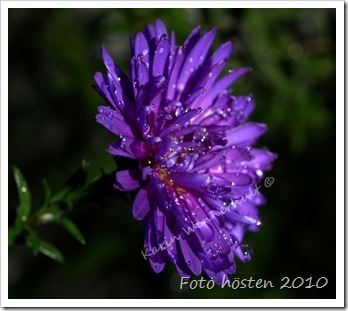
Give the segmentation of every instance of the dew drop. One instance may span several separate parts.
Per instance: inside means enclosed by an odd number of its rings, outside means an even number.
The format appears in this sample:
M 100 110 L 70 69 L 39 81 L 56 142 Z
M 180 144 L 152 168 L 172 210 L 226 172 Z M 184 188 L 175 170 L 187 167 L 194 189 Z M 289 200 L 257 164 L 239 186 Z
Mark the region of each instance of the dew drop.
M 244 261 L 247 262 L 251 260 L 253 255 L 253 251 L 251 247 L 249 245 L 245 244 L 241 245 L 240 246 L 240 247 L 244 257 Z
M 28 221 L 27 220 L 27 217 L 25 216 L 24 216 L 20 219 L 24 222 Z
M 187 259 L 186 262 L 189 267 L 192 263 L 190 259 Z
M 165 183 L 159 183 L 157 184 L 158 188 L 160 188 L 161 189 L 165 187 Z
M 251 101 L 251 97 L 249 96 L 247 96 L 246 99 L 246 101 L 250 102 Z
M 179 83 L 178 86 L 178 90 L 182 91 L 184 89 L 185 85 L 184 83 Z
M 27 190 L 27 188 L 23 186 L 21 189 L 21 191 L 25 193 Z
M 263 175 L 263 174 L 262 170 L 258 169 L 257 171 L 256 169 L 256 174 L 260 177 L 264 176 Z

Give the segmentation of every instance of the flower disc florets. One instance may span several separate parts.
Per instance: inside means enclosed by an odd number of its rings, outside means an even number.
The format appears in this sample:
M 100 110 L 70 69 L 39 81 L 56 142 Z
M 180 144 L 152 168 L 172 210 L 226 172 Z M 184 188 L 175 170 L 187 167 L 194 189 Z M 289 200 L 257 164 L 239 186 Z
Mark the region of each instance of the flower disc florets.
M 249 67 L 230 71 L 220 79 L 220 74 L 226 66 L 233 47 L 231 41 L 221 45 L 213 54 L 209 52 L 216 33 L 216 28 L 200 35 L 200 27 L 194 29 L 183 45 L 176 46 L 174 32 L 169 35 L 163 23 L 157 19 L 155 26 L 149 25 L 131 41 L 132 56 L 130 64 L 130 79 L 116 66 L 103 45 L 101 52 L 107 70 L 106 74 L 96 73 L 95 78 L 97 90 L 112 107 L 101 106 L 96 120 L 119 138 L 108 148 L 111 154 L 138 160 L 139 168 L 135 170 L 123 170 L 116 173 L 115 187 L 122 190 L 134 190 L 140 188 L 133 205 L 133 214 L 136 219 L 145 221 L 145 241 L 143 254 L 157 273 L 162 270 L 167 260 L 175 264 L 180 275 L 184 276 L 204 274 L 220 284 L 225 277 L 235 271 L 235 255 L 244 262 L 251 260 L 252 252 L 249 246 L 240 244 L 247 229 L 256 231 L 261 224 L 257 207 L 264 202 L 256 184 L 263 178 L 264 171 L 269 169 L 275 155 L 264 149 L 256 149 L 252 147 L 258 137 L 266 131 L 266 125 L 251 122 L 245 123 L 254 106 L 253 95 L 241 96 L 233 95 L 229 90 L 230 85 L 241 76 L 250 71 Z

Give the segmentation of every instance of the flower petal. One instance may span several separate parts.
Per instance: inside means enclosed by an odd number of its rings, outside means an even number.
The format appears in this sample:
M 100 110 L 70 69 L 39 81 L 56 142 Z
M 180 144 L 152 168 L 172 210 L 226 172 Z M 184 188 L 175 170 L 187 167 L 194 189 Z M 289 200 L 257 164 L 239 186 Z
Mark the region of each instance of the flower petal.
M 242 146 L 249 145 L 255 142 L 260 136 L 266 132 L 267 128 L 268 127 L 264 124 L 252 122 L 250 122 L 233 128 L 226 134 L 226 138 L 228 142 L 226 146 L 226 147 L 235 146 Z
M 148 191 L 146 187 L 140 189 L 136 196 L 134 201 L 132 210 L 133 216 L 136 220 L 142 220 L 147 216 L 150 211 L 150 205 L 148 195 Z
M 120 190 L 127 191 L 134 190 L 140 187 L 142 173 L 138 170 L 122 170 L 124 171 L 120 171 L 116 172 L 116 181 L 114 185 L 114 187 Z
M 179 242 L 183 256 L 185 259 L 186 264 L 191 271 L 196 275 L 200 275 L 202 270 L 202 266 L 200 260 L 197 256 L 193 251 L 187 241 L 183 238 L 182 237 L 179 241 Z
M 97 114 L 96 119 L 97 122 L 100 123 L 109 130 L 116 135 L 120 136 L 125 136 L 130 138 L 135 139 L 135 136 L 134 129 L 128 125 L 124 118 L 121 114 L 110 108 L 105 106 L 102 106 L 98 107 L 99 114 Z
M 210 179 L 210 176 L 206 174 L 192 173 L 179 173 L 181 174 L 176 174 L 172 176 L 174 183 L 177 183 L 185 187 L 199 187 L 208 183 Z
M 207 54 L 214 39 L 216 35 L 217 30 L 214 28 L 204 34 L 195 45 L 187 56 L 185 61 L 182 67 L 178 80 L 177 86 L 177 90 L 182 93 L 187 82 L 192 75 L 197 69 L 205 60 Z
M 200 106 L 203 110 L 208 108 L 213 102 L 213 101 L 218 95 L 222 93 L 236 80 L 241 76 L 245 74 L 251 70 L 250 68 L 246 67 L 235 70 L 222 78 L 214 84 L 211 88 L 205 95 L 202 99 L 201 102 Z
M 155 77 L 159 76 L 163 76 L 165 71 L 169 53 L 170 51 L 169 40 L 165 37 L 163 37 L 160 41 L 155 51 L 152 67 L 152 76 Z

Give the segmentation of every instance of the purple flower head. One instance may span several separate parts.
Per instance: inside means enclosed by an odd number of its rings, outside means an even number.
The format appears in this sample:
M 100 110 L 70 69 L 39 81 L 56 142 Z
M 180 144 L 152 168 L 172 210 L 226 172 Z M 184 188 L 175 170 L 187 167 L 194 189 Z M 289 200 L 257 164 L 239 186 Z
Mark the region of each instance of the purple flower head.
M 256 185 L 263 178 L 264 172 L 270 168 L 275 155 L 264 149 L 256 149 L 251 147 L 266 130 L 266 125 L 252 122 L 245 122 L 254 108 L 253 95 L 233 95 L 229 89 L 232 83 L 251 69 L 245 68 L 230 70 L 224 77 L 219 76 L 226 66 L 233 49 L 232 41 L 225 43 L 211 54 L 210 49 L 217 32 L 215 28 L 200 35 L 200 27 L 195 28 L 182 45 L 176 46 L 174 31 L 169 35 L 162 21 L 156 20 L 155 25 L 147 25 L 144 31 L 137 34 L 131 41 L 130 79 L 120 70 L 102 45 L 101 52 L 107 72 L 95 74 L 96 89 L 110 105 L 98 107 L 97 121 L 118 137 L 108 150 L 113 155 L 136 159 L 139 165 L 137 169 L 117 171 L 115 188 L 126 191 L 139 189 L 133 205 L 133 217 L 144 222 L 145 238 L 143 255 L 150 263 L 155 272 L 160 272 L 168 261 L 172 262 L 181 276 L 199 275 L 203 274 L 219 284 L 236 270 L 235 257 L 245 263 L 252 258 L 251 248 L 241 242 L 247 230 L 257 231 L 261 224 L 257 206 L 262 204 L 264 200 Z

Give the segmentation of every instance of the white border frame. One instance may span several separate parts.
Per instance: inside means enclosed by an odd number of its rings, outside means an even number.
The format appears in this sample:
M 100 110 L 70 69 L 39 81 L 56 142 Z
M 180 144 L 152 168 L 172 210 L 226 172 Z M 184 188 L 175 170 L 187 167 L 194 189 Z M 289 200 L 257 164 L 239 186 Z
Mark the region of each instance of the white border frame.
M 147 307 L 266 307 L 344 307 L 344 207 L 344 162 L 344 50 L 344 1 L 210 1 L 206 2 L 200 1 L 94 1 L 2 1 L 1 8 L 1 135 L 1 234 L 1 307 Z M 336 161 L 336 288 L 336 299 L 235 299 L 164 299 L 160 300 L 148 299 L 114 299 L 110 300 L 90 299 L 8 299 L 8 236 L 7 232 L 8 226 L 8 170 L 8 8 L 23 8 L 40 8 L 44 7 L 57 8 L 131 8 L 141 7 L 152 8 L 198 8 L 203 7 L 224 8 L 228 7 L 243 8 L 336 8 L 336 97 Z

